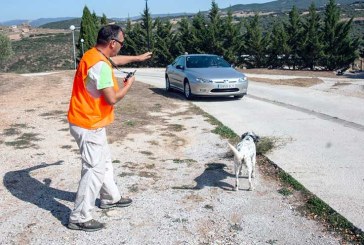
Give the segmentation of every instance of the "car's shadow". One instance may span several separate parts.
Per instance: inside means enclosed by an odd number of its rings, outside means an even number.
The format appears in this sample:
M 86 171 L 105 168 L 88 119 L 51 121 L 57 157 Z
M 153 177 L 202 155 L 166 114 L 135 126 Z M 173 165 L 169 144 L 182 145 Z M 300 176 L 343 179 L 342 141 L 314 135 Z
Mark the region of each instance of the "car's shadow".
M 70 202 L 74 202 L 77 193 L 60 190 L 50 187 L 52 180 L 49 178 L 44 178 L 43 181 L 39 181 L 31 176 L 31 173 L 36 170 L 57 165 L 61 165 L 63 161 L 58 161 L 50 164 L 43 163 L 39 165 L 20 170 L 7 172 L 3 179 L 3 183 L 12 195 L 23 201 L 31 203 L 43 209 L 48 211 L 64 225 L 66 225 L 71 211 L 68 207 L 56 200 L 58 199 Z
M 149 88 L 150 90 L 159 95 L 169 98 L 182 101 L 187 101 L 182 92 L 173 89 L 169 92 L 168 93 L 165 89 L 152 87 L 153 88 Z M 195 97 L 190 100 L 191 101 L 198 101 L 207 102 L 212 101 L 210 102 L 229 101 L 235 101 L 239 99 L 237 99 L 231 96 L 231 97 L 222 96 L 220 97 Z

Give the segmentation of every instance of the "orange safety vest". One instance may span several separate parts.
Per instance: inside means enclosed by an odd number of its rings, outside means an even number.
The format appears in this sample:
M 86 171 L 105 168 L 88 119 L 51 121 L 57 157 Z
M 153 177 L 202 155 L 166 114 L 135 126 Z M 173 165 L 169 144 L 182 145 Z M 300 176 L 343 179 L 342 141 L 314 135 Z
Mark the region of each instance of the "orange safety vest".
M 86 80 L 89 69 L 100 61 L 105 61 L 112 69 L 112 66 L 108 59 L 94 47 L 85 53 L 80 62 L 74 78 L 73 88 L 68 113 L 68 121 L 77 126 L 88 129 L 94 129 L 103 127 L 108 125 L 114 121 L 114 107 L 107 103 L 103 95 L 98 98 L 93 98 L 86 89 Z M 114 89 L 115 91 L 119 90 L 117 80 L 112 72 L 112 77 L 114 84 Z

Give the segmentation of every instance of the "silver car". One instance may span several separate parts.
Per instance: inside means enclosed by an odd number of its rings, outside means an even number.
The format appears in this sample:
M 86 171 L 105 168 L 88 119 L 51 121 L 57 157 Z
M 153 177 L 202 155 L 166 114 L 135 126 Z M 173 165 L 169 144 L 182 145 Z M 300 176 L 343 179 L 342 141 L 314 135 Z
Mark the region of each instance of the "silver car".
M 167 66 L 165 73 L 166 91 L 170 91 L 172 89 L 183 91 L 186 98 L 190 99 L 194 96 L 233 96 L 237 98 L 241 98 L 247 94 L 248 81 L 246 76 L 242 73 L 236 70 L 225 60 L 220 56 L 208 54 L 185 54 L 187 55 L 182 55 L 176 58 L 173 63 Z

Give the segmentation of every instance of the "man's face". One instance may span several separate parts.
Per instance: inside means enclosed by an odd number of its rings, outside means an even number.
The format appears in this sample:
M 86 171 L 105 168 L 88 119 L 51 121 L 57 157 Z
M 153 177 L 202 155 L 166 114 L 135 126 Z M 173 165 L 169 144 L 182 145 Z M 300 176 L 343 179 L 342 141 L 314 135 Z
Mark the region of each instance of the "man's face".
M 111 56 L 116 56 L 119 52 L 122 47 L 123 47 L 124 43 L 124 36 L 122 32 L 119 32 L 118 37 L 119 38 L 112 39 L 112 42 L 114 42 L 114 48 Z

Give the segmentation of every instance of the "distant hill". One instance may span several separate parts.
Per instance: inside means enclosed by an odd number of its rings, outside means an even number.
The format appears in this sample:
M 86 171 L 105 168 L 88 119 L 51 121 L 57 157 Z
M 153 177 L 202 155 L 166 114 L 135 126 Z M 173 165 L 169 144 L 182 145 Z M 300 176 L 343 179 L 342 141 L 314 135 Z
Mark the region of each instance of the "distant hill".
M 2 26 L 5 26 L 20 25 L 24 23 L 27 23 L 34 27 L 38 27 L 45 24 L 49 23 L 62 21 L 65 20 L 74 19 L 74 17 L 58 17 L 56 18 L 42 18 L 34 20 L 27 20 L 23 19 L 17 20 L 11 20 L 3 22 L 0 22 L 1 27 Z
M 241 11 L 264 12 L 283 12 L 290 11 L 294 5 L 300 10 L 304 10 L 308 9 L 312 2 L 314 2 L 317 8 L 321 8 L 325 6 L 328 2 L 328 0 L 278 0 L 274 1 L 260 4 L 239 4 L 220 10 L 226 11 L 230 9 L 234 12 L 235 11 Z M 336 0 L 336 3 L 342 5 L 347 5 L 351 4 L 355 2 L 364 2 L 364 1 L 352 0 Z
M 62 21 L 52 22 L 38 26 L 41 28 L 60 29 L 69 29 L 70 26 L 73 25 L 77 27 L 79 27 L 81 23 L 81 18 L 71 18 L 73 19 L 62 20 Z

